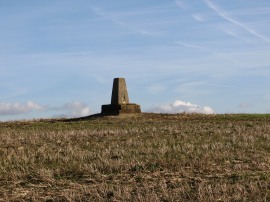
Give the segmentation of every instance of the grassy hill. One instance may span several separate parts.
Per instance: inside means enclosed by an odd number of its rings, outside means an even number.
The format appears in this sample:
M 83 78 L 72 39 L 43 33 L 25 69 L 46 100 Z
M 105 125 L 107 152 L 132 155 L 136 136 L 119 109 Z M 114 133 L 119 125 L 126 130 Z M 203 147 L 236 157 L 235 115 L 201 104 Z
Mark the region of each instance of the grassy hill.
M 187 114 L 170 115 L 154 114 L 142 114 L 140 115 L 128 115 L 116 117 L 99 117 L 81 121 L 49 120 L 5 122 L 0 123 L 0 201 L 147 201 L 261 201 L 270 201 L 270 115 L 209 115 Z

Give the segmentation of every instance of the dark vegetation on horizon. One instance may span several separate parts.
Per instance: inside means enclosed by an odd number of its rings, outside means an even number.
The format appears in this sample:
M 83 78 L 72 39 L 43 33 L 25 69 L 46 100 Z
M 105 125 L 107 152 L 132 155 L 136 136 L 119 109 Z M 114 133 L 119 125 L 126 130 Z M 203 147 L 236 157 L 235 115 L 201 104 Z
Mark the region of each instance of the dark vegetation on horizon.
M 66 122 L 58 120 L 0 122 L 0 201 L 122 201 L 249 201 L 270 201 L 270 115 L 251 114 L 223 115 L 179 114 L 175 115 L 161 114 L 140 114 L 115 117 L 98 117 L 87 120 Z

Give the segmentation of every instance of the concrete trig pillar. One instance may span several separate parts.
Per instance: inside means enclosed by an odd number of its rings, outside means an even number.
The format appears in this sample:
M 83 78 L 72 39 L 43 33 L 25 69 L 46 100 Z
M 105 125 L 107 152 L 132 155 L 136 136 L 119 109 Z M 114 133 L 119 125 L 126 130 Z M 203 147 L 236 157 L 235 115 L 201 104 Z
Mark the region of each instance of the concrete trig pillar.
M 111 100 L 111 104 L 129 104 L 129 100 L 128 93 L 125 80 L 124 78 L 114 78 L 112 91 Z
M 112 115 L 117 115 L 125 113 L 141 113 L 140 105 L 139 105 L 132 103 L 129 102 L 129 98 L 125 80 L 124 78 L 115 78 L 113 82 L 113 85 L 111 99 L 111 104 L 109 105 L 102 105 L 102 109 L 101 113 L 107 115 L 105 114 Z

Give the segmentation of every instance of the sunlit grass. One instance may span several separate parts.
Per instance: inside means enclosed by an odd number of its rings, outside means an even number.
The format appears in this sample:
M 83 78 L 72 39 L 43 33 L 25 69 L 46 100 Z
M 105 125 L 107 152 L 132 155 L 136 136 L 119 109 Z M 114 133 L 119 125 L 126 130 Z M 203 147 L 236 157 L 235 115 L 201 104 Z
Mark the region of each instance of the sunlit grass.
M 209 115 L 187 114 L 172 115 L 144 114 L 141 115 L 114 117 L 102 117 L 89 120 L 75 122 L 66 122 L 58 120 L 43 120 L 0 123 L 0 196 L 3 200 L 64 201 L 102 201 L 106 200 L 119 201 L 232 201 L 240 200 L 257 201 L 270 201 L 270 115 Z

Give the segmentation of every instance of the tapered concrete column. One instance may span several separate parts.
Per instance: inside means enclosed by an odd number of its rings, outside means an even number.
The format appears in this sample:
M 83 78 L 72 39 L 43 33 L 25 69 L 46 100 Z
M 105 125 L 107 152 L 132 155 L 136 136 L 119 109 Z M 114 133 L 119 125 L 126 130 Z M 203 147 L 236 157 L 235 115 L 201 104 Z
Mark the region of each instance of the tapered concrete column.
M 115 78 L 113 82 L 113 86 L 111 100 L 111 104 L 128 104 L 129 102 L 128 92 L 127 90 L 126 83 L 124 78 Z
M 105 115 L 117 115 L 131 113 L 141 113 L 141 110 L 140 105 L 139 105 L 132 103 L 129 102 L 129 98 L 127 88 L 126 83 L 124 78 L 115 78 L 113 82 L 113 85 L 111 99 L 111 104 L 107 105 L 102 105 L 102 108 L 101 113 Z

